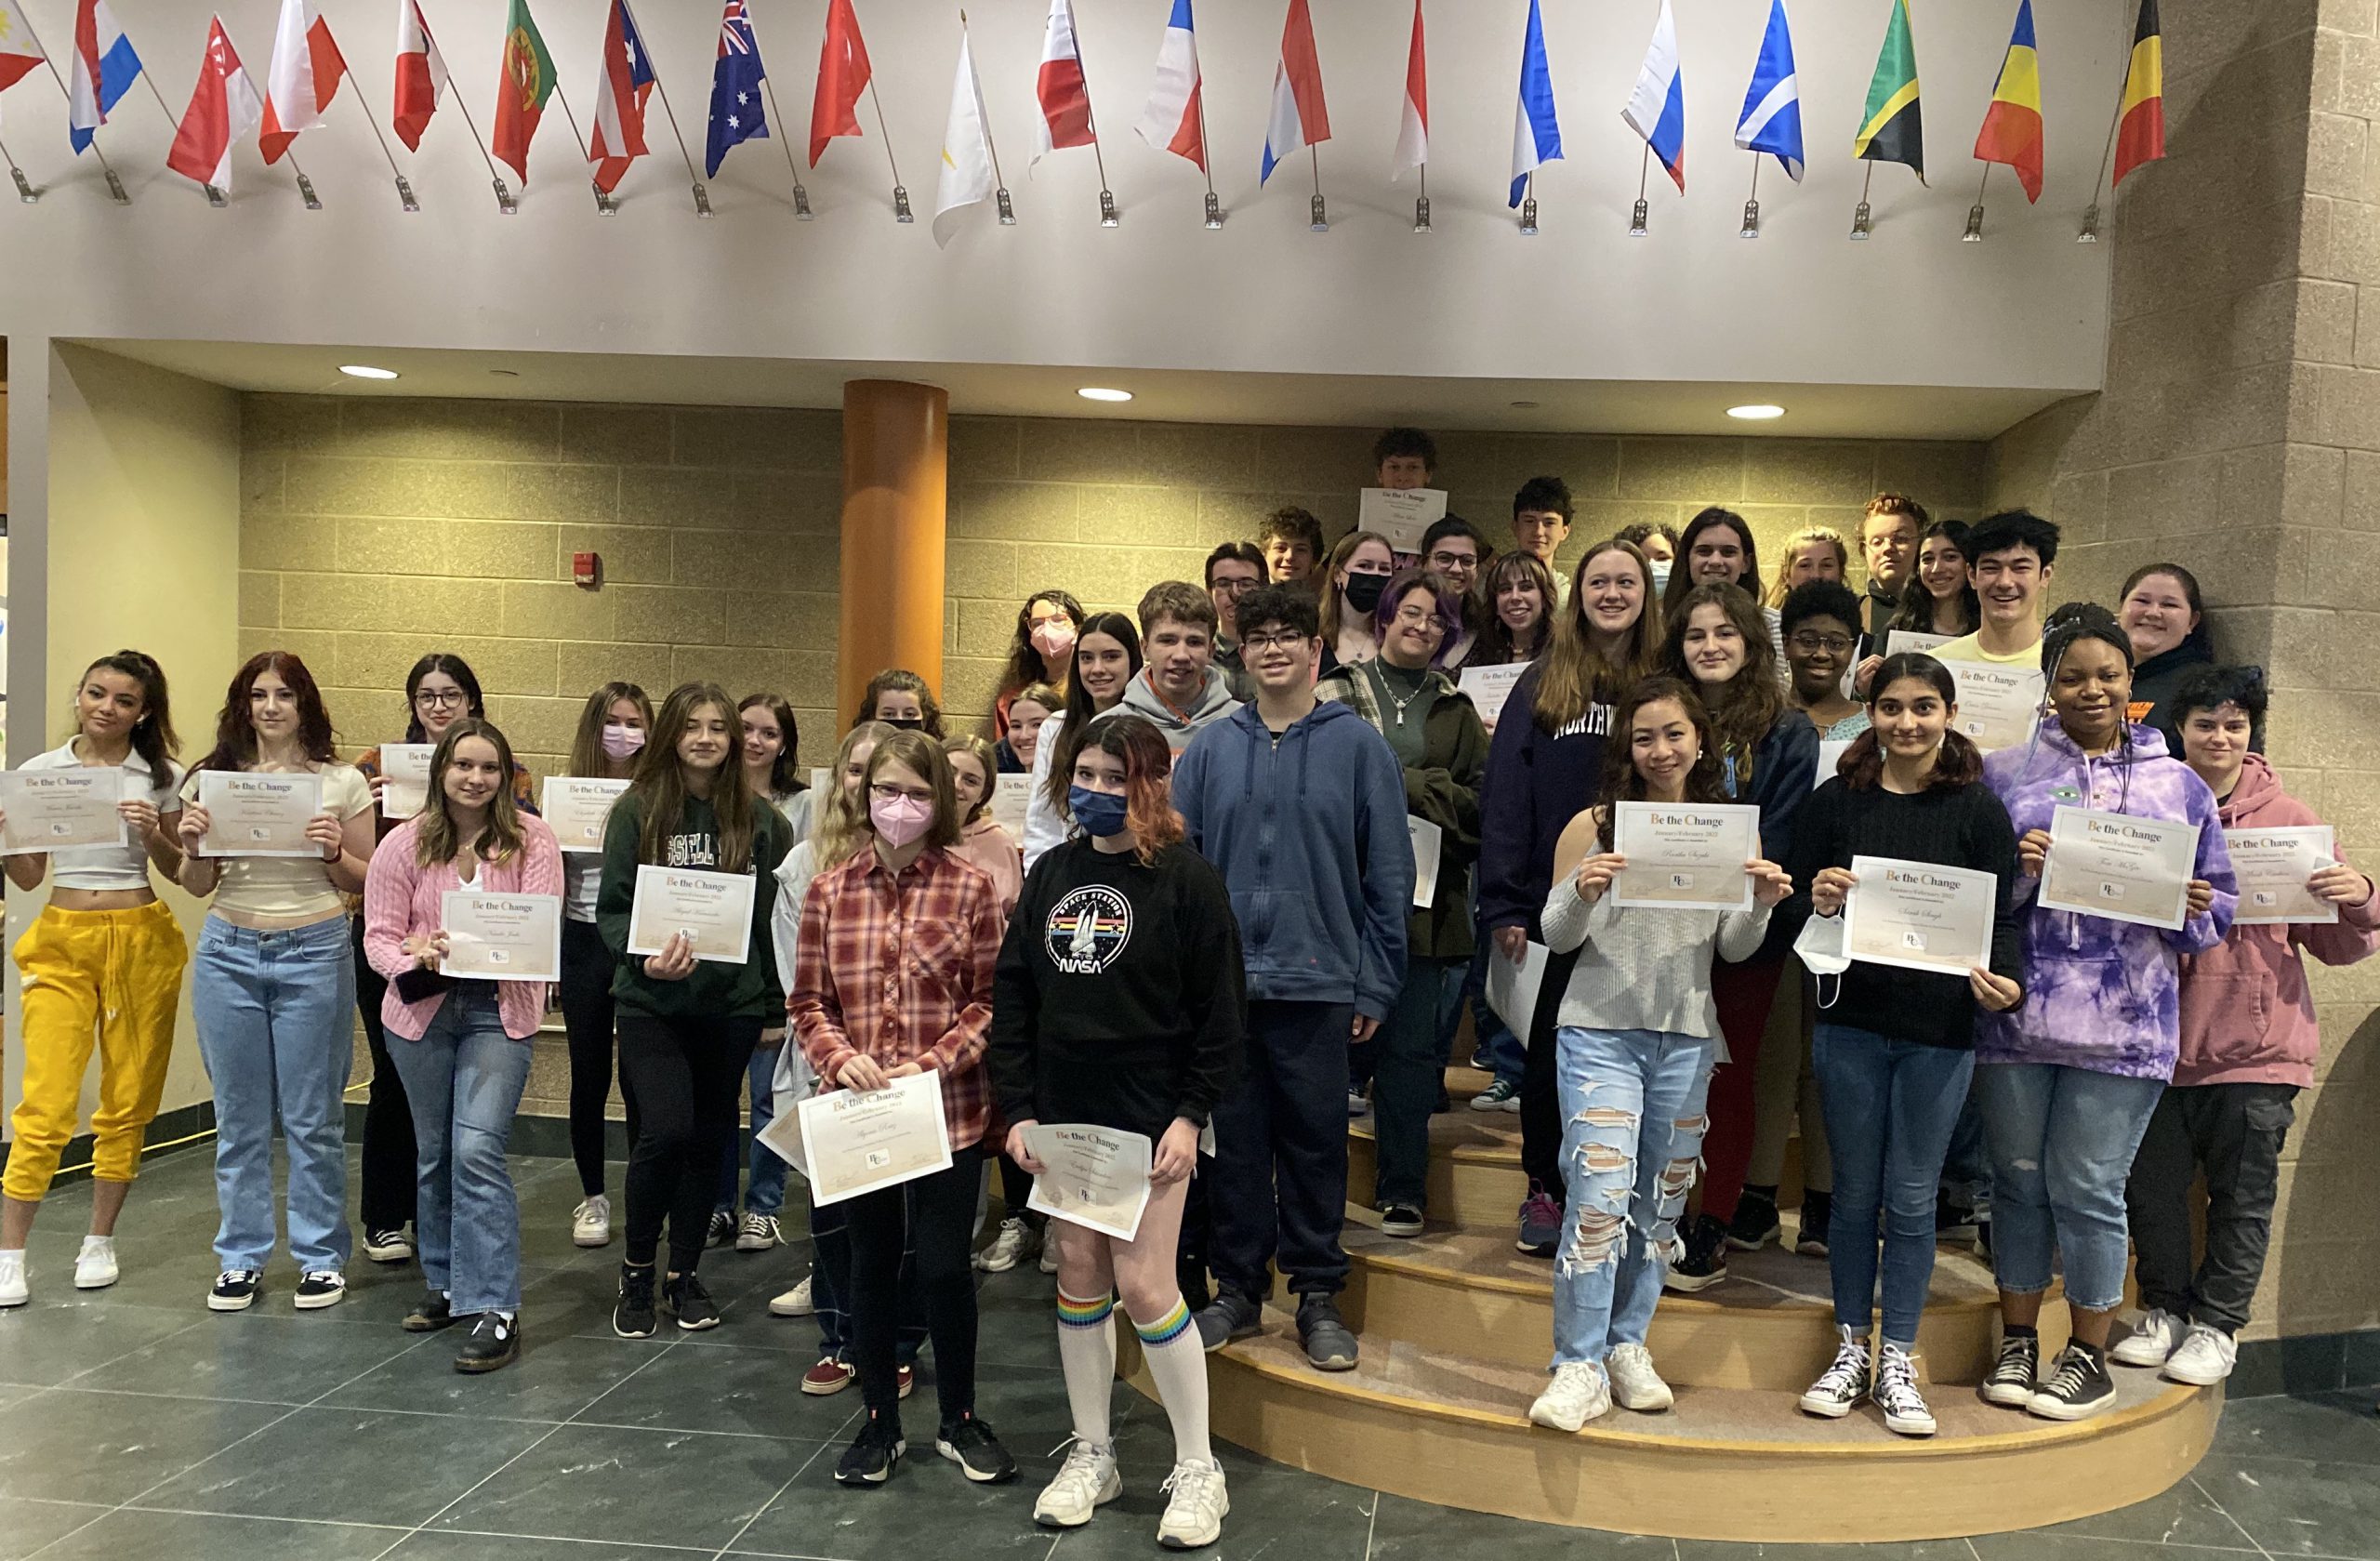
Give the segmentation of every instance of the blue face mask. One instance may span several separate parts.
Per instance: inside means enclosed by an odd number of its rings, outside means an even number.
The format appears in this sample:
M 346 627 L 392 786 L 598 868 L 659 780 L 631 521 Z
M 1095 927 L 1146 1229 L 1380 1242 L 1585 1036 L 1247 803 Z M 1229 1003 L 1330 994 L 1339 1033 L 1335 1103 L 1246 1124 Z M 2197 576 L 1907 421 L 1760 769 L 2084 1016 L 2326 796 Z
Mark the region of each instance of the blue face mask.
M 1114 838 L 1127 828 L 1127 798 L 1122 795 L 1093 791 L 1074 784 L 1068 790 L 1068 806 L 1074 819 L 1090 836 L 1102 839 Z

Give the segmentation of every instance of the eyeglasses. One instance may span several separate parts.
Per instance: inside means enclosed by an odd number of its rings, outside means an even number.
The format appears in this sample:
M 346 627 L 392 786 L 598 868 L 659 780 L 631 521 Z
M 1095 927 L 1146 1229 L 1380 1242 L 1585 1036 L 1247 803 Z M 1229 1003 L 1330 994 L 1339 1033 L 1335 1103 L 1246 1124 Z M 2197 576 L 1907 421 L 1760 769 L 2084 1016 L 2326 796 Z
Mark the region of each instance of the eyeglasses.
M 1823 653 L 1840 655 L 1851 650 L 1855 643 L 1854 640 L 1846 636 L 1824 634 L 1808 631 L 1798 631 L 1788 641 L 1791 648 L 1807 654 Z
M 468 695 L 460 689 L 439 691 L 421 689 L 415 695 L 416 703 L 431 708 L 442 708 L 451 706 L 464 706 L 468 701 Z
M 1212 592 L 1236 596 L 1257 589 L 1261 582 L 1255 579 L 1225 579 L 1215 580 L 1210 588 Z
M 1243 652 L 1258 652 L 1276 647 L 1294 653 L 1305 643 L 1306 636 L 1296 631 L 1283 631 L 1270 634 L 1255 634 L 1245 636 L 1241 642 Z
M 872 800 L 889 802 L 903 799 L 931 806 L 934 800 L 934 793 L 930 789 L 911 790 L 886 783 L 873 783 L 869 788 Z
M 1440 550 L 1428 555 L 1429 563 L 1441 571 L 1475 568 L 1478 562 L 1476 554 L 1468 553 L 1455 553 Z
M 1400 609 L 1396 615 L 1395 622 L 1408 628 L 1427 628 L 1443 632 L 1445 627 L 1435 611 L 1428 607 L 1416 605 Z

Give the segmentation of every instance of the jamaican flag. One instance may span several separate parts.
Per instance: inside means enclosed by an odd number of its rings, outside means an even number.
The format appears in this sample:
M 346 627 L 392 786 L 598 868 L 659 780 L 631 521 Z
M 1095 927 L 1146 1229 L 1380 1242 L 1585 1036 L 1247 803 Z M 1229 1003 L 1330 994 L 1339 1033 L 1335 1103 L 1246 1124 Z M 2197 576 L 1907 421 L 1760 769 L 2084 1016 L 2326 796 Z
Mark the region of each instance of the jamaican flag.
M 1923 183 L 1924 176 L 1918 73 L 1907 0 L 1894 0 L 1890 20 L 1866 100 L 1861 125 L 1855 140 L 1856 158 L 1901 163 L 1914 169 Z

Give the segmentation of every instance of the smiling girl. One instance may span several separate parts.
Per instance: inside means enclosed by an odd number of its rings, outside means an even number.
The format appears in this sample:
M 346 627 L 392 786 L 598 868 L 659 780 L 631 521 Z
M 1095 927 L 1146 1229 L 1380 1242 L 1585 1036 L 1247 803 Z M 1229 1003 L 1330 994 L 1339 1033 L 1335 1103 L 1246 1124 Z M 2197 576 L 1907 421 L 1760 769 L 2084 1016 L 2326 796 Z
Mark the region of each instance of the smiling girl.
M 1074 645 L 1074 679 L 1064 711 L 1045 721 L 1037 738 L 1023 846 L 1025 870 L 1029 871 L 1042 854 L 1068 835 L 1069 824 L 1064 808 L 1073 748 L 1093 719 L 1118 705 L 1144 663 L 1137 627 L 1131 618 L 1120 613 L 1102 612 L 1088 617 Z
M 2130 642 L 2135 666 L 2128 720 L 2156 728 L 2166 740 L 2169 752 L 2180 752 L 2179 727 L 2172 713 L 2173 697 L 2185 679 L 2214 661 L 2212 639 L 2208 632 L 2199 581 L 2191 572 L 2178 564 L 2159 562 L 2138 568 L 2127 578 L 2119 600 L 2118 619 Z
M 617 962 L 603 944 L 595 921 L 602 857 L 581 850 L 564 856 L 565 909 L 557 1001 L 565 1025 L 570 1068 L 568 1119 L 573 1159 L 582 1185 L 583 1199 L 573 1210 L 573 1240 L 579 1247 L 601 1248 L 611 1240 L 612 1211 L 604 1183 L 606 1117 L 614 1075 L 615 1010 L 611 987 Z M 613 681 L 594 691 L 584 704 L 571 747 L 568 775 L 628 780 L 652 729 L 653 710 L 645 692 L 633 682 Z M 636 1138 L 637 1112 L 632 1100 L 625 1099 L 630 1143 Z
M 1533 661 L 1544 653 L 1553 636 L 1554 610 L 1557 592 L 1554 577 L 1541 560 L 1531 553 L 1517 551 L 1500 556 L 1486 573 L 1485 591 L 1489 609 L 1477 646 L 1467 659 L 1467 665 L 1483 666 Z

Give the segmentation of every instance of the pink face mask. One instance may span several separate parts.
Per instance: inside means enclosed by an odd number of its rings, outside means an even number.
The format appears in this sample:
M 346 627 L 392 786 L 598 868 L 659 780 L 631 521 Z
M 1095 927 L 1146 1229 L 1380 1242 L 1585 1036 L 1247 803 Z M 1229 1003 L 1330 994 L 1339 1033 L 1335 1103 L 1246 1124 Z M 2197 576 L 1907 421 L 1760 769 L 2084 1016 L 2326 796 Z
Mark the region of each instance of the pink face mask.
M 1064 619 L 1052 619 L 1034 628 L 1030 635 L 1030 642 L 1047 658 L 1053 659 L 1065 655 L 1073 648 L 1077 636 L 1073 626 Z
M 645 744 L 646 734 L 644 729 L 618 723 L 606 723 L 602 729 L 602 745 L 606 755 L 615 760 L 624 760 L 640 752 Z
M 875 799 L 871 800 L 870 816 L 877 833 L 896 849 L 905 847 L 923 836 L 932 822 L 932 811 L 929 803 L 904 795 L 889 799 Z

